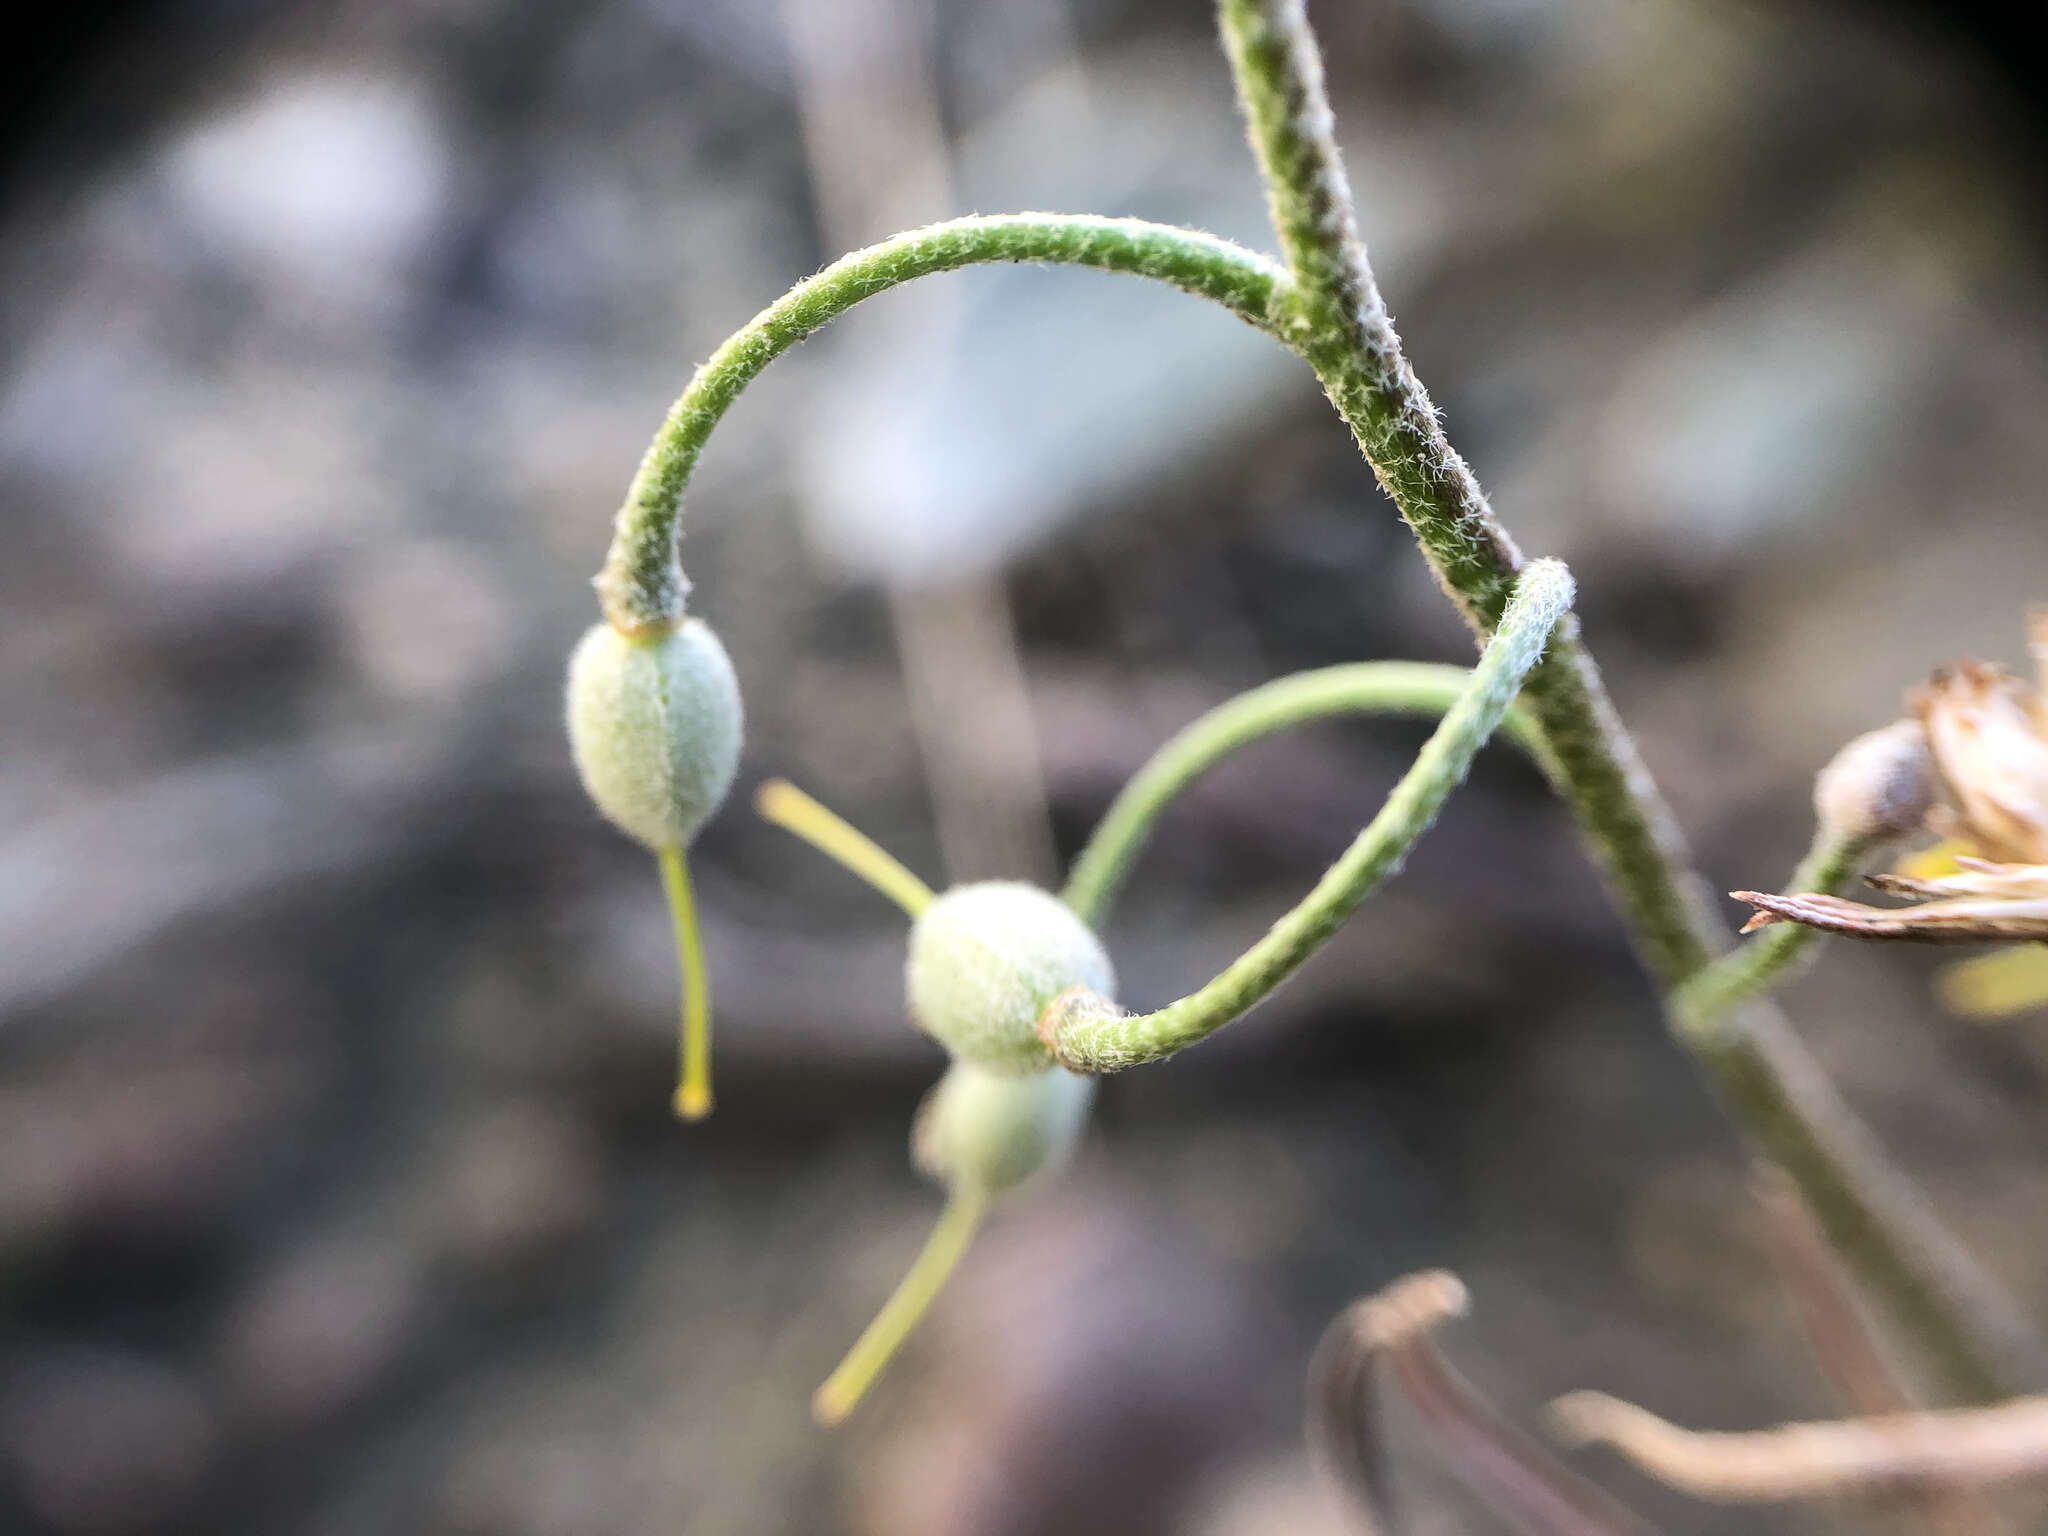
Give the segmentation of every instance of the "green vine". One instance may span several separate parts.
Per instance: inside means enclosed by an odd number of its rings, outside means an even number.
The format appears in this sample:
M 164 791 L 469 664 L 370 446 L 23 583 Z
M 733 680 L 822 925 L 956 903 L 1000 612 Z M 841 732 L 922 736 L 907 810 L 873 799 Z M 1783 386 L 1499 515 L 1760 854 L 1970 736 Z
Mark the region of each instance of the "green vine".
M 1400 865 L 1469 770 L 1472 759 L 1499 726 L 1573 597 L 1573 581 L 1562 563 L 1541 559 L 1525 568 L 1496 633 L 1460 694 L 1379 812 L 1304 899 L 1274 924 L 1267 934 L 1203 988 L 1157 1011 L 1134 1016 L 1082 988 L 1063 993 L 1039 1020 L 1039 1033 L 1056 1061 L 1074 1072 L 1105 1073 L 1167 1058 L 1242 1016 L 1290 977 Z
M 1428 663 L 1368 662 L 1339 665 L 1289 676 L 1242 693 L 1199 718 L 1166 743 L 1126 785 L 1097 826 L 1070 873 L 1061 898 L 1092 926 L 1099 925 L 1161 815 L 1189 786 L 1229 756 L 1273 734 L 1322 719 L 1358 714 L 1441 718 L 1464 693 L 1472 675 L 1469 669 Z M 1526 709 L 1510 708 L 1502 722 L 1502 732 L 1551 772 L 1547 745 Z
M 707 439 L 741 392 L 774 359 L 859 303 L 916 279 L 979 264 L 1028 263 L 1074 266 L 1146 277 L 1212 300 L 1255 326 L 1286 341 L 1280 317 L 1290 280 L 1270 259 L 1210 235 L 1137 220 L 1043 213 L 962 218 L 904 233 L 841 258 L 786 293 L 728 339 L 698 368 L 648 448 L 616 519 L 614 541 L 597 583 L 606 616 L 624 633 L 670 628 L 682 617 L 689 586 L 679 564 L 680 513 L 686 487 Z
M 1753 1144 L 1789 1172 L 1836 1247 L 1961 1392 L 1985 1397 L 2040 1359 L 2031 1335 L 1850 1113 L 1764 995 L 1798 960 L 1806 931 L 1777 930 L 1727 957 L 1728 939 L 1666 806 L 1614 709 L 1570 609 L 1571 577 L 1554 561 L 1524 562 L 1409 365 L 1373 278 L 1334 137 L 1319 53 L 1300 0 L 1219 0 L 1221 27 L 1286 266 L 1212 236 L 1133 220 L 1035 213 L 953 220 L 901 235 L 838 260 L 763 310 L 698 369 L 651 444 L 617 517 L 614 541 L 597 583 L 610 628 L 640 646 L 680 632 L 688 588 L 677 557 L 683 494 L 710 433 L 743 390 L 773 359 L 861 301 L 920 277 L 988 262 L 1063 264 L 1148 277 L 1218 303 L 1306 359 L 1484 651 L 1472 674 L 1376 665 L 1288 680 L 1235 701 L 1178 737 L 1123 793 L 1075 868 L 1065 899 L 1089 925 L 1104 911 L 1162 809 L 1212 763 L 1252 739 L 1309 718 L 1362 709 L 1444 714 L 1435 734 L 1378 815 L 1299 907 L 1206 987 L 1155 1013 L 1130 1016 L 1083 989 L 1062 994 L 1038 1019 L 1041 1036 L 1062 1063 L 1093 1072 L 1168 1056 L 1240 1015 L 1293 971 L 1401 861 L 1495 728 L 1504 726 L 1534 754 L 1569 805 L 1664 1002 L 1669 1026 Z M 784 819 L 918 915 L 944 904 L 878 850 L 787 800 Z M 1865 850 L 1823 837 L 1797 878 L 1819 888 L 1845 879 Z
M 1838 1249 L 1962 1392 L 1986 1398 L 2041 1359 L 2039 1347 L 1993 1284 L 1890 1165 L 1777 1014 L 1755 999 L 1710 1035 L 1684 1028 L 1668 997 L 1728 944 L 1674 822 L 1568 618 L 1528 683 L 1526 696 L 1556 759 L 1568 801 L 1651 973 L 1665 993 L 1673 1037 L 1689 1051 L 1745 1134 L 1793 1177 Z M 1318 48 L 1300 0 L 1219 0 L 1221 30 L 1294 284 L 1292 344 L 1308 359 L 1452 599 L 1479 636 L 1490 630 L 1521 559 L 1406 360 L 1369 268 L 1337 146 Z

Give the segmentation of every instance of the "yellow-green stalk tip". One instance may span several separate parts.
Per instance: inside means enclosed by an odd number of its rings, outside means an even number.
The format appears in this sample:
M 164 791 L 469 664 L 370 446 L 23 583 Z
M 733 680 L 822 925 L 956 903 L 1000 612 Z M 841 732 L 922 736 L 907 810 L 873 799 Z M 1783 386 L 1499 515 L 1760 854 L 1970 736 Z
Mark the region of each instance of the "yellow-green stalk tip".
M 677 1117 L 685 1121 L 699 1121 L 709 1116 L 714 1106 L 709 1085 L 692 1083 L 679 1086 L 673 1097 L 673 1108 Z

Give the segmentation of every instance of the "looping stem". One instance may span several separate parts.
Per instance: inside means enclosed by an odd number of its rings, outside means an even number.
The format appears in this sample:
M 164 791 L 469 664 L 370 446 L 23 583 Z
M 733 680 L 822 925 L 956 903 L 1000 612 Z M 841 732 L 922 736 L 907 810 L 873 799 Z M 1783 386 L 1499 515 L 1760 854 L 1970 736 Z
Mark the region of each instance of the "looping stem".
M 617 517 L 613 544 L 596 582 L 606 616 L 626 634 L 672 625 L 682 614 L 688 589 L 677 556 L 681 503 L 699 455 L 715 426 L 749 383 L 775 358 L 860 302 L 919 277 L 985 263 L 1033 263 L 1077 266 L 1147 277 L 1219 303 L 1249 323 L 1287 342 L 1284 300 L 1290 281 L 1270 259 L 1213 236 L 1139 220 L 1045 213 L 961 218 L 910 231 L 845 256 L 787 292 L 730 337 L 696 372 L 651 442 Z
M 1462 695 L 1471 677 L 1471 669 L 1427 663 L 1363 662 L 1303 672 L 1254 688 L 1212 709 L 1176 734 L 1130 779 L 1097 826 L 1072 869 L 1061 898 L 1091 927 L 1098 927 L 1161 816 L 1178 796 L 1229 756 L 1265 738 L 1297 726 L 1342 715 L 1394 715 L 1442 718 Z M 1502 732 L 1549 770 L 1548 749 L 1528 712 L 1517 706 L 1503 718 Z
M 1292 975 L 1400 864 L 1468 771 L 1473 757 L 1501 722 L 1574 595 L 1572 578 L 1561 562 L 1540 559 L 1525 568 L 1493 638 L 1461 694 L 1372 821 L 1308 894 L 1241 957 L 1200 990 L 1150 1014 L 1130 1015 L 1083 987 L 1060 994 L 1039 1020 L 1039 1034 L 1058 1061 L 1073 1072 L 1104 1073 L 1163 1059 L 1201 1040 L 1241 1016 Z
M 1219 19 L 1253 146 L 1294 283 L 1289 344 L 1307 358 L 1452 599 L 1480 637 L 1489 631 L 1522 560 L 1404 356 L 1357 232 L 1350 190 L 1334 139 L 1320 56 L 1301 0 L 1219 0 Z M 1675 1032 L 1744 1132 L 1794 1177 L 1837 1246 L 1963 1392 L 1982 1397 L 2042 1358 L 2027 1329 L 1913 1190 L 1896 1176 L 1780 1017 L 1754 1001 L 1708 1037 L 1694 1034 L 1667 1008 Z M 1560 767 L 1563 790 L 1651 974 L 1667 994 L 1727 947 L 1728 937 L 1667 808 L 1608 698 L 1600 675 L 1567 618 L 1525 693 Z

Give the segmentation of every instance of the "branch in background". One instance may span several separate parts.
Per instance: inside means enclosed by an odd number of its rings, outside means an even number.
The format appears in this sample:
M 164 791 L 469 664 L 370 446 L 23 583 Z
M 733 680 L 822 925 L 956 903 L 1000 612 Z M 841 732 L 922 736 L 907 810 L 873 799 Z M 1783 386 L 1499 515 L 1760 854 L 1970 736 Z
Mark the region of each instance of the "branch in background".
M 1917 1406 L 1873 1332 L 1821 1230 L 1790 1179 L 1774 1166 L 1760 1163 L 1754 1171 L 1751 1189 L 1765 1216 L 1772 1256 L 1792 1300 L 1803 1332 L 1824 1375 L 1853 1412 L 1867 1416 L 1905 1411 Z
M 928 588 L 891 587 L 889 607 L 948 884 L 988 878 L 1024 879 L 1048 887 L 1056 877 L 1057 865 L 1035 719 L 1016 641 L 1014 619 L 1007 591 L 997 576 L 962 576 Z
M 2023 1398 L 1992 1406 L 1785 1425 L 1749 1433 L 1696 1432 L 1680 1428 L 1641 1408 L 1597 1392 L 1580 1392 L 1558 1399 L 1550 1410 L 1557 1432 L 1569 1445 L 1608 1444 L 1651 1476 L 1700 1499 L 1728 1503 L 1764 1503 L 1910 1487 L 1976 1487 L 2048 1476 L 2048 1397 Z
M 946 874 L 952 883 L 998 875 L 1050 885 L 1056 866 L 1045 785 L 1008 596 L 999 577 L 967 574 L 932 587 L 889 586 L 887 599 L 905 679 L 912 724 L 932 802 Z M 799 114 L 820 228 L 828 248 L 848 249 L 943 212 L 954 203 L 936 65 L 935 21 L 929 0 L 783 0 L 783 20 L 795 70 Z M 942 303 L 917 317 L 928 358 L 942 350 L 958 324 L 958 304 Z
M 1521 559 L 1409 367 L 1371 274 L 1335 140 L 1319 52 L 1300 0 L 1218 0 L 1223 38 L 1296 292 L 1284 298 L 1287 342 L 1308 359 L 1452 599 L 1482 637 L 1495 621 Z M 1904 1181 L 1774 1010 L 1752 1002 L 1709 1037 L 1685 1029 L 1673 1014 L 1674 1031 L 1749 1138 L 1798 1182 L 1831 1239 L 1961 1392 L 1994 1398 L 2011 1375 L 2040 1369 L 2041 1348 L 2009 1303 Z M 1672 819 L 1567 617 L 1526 692 L 1559 766 L 1565 794 L 1652 976 L 1667 993 L 1705 966 L 1728 942 Z
M 1839 1262 L 1792 1181 L 1781 1170 L 1760 1163 L 1751 1182 L 1753 1192 L 1763 1212 L 1773 1257 L 1819 1367 L 1852 1413 L 1868 1416 L 1892 1415 L 1921 1407 L 1896 1371 Z M 1984 1499 L 1968 1489 L 1922 1489 L 1900 1495 L 1901 1513 L 1915 1515 L 1940 1536 L 2003 1536 L 2004 1524 Z
M 1355 1512 L 1375 1536 L 1388 1536 L 1400 1528 L 1375 1397 L 1379 1377 L 1390 1379 L 1432 1432 L 1434 1443 L 1459 1481 L 1516 1528 L 1540 1536 L 1645 1536 L 1650 1528 L 1598 1488 L 1563 1466 L 1532 1439 L 1505 1422 L 1445 1361 L 1430 1336 L 1436 1326 L 1467 1311 L 1467 1292 L 1455 1275 L 1435 1270 L 1411 1275 L 1346 1309 L 1326 1331 L 1310 1370 L 1309 1432 L 1319 1463 L 1349 1494 Z

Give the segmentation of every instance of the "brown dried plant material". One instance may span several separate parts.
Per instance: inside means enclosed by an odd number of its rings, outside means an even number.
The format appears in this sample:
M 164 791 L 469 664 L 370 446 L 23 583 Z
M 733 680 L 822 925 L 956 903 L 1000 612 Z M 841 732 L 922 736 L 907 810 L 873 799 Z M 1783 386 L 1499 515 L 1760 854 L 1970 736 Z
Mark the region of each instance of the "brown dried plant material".
M 1345 1310 L 1326 1331 L 1310 1371 L 1310 1438 L 1323 1467 L 1345 1490 L 1364 1532 L 1386 1536 L 1401 1529 L 1374 1387 L 1382 1375 L 1393 1382 L 1427 1426 L 1455 1477 L 1515 1529 L 1536 1536 L 1649 1536 L 1650 1528 L 1602 1491 L 1561 1464 L 1534 1440 L 1507 1423 L 1445 1361 L 1429 1335 L 1438 1325 L 1467 1311 L 1468 1297 L 1462 1282 L 1444 1270 L 1409 1275 Z
M 1815 892 L 1782 895 L 1745 891 L 1732 894 L 1759 909 L 1743 932 L 1785 921 L 1861 938 L 1939 943 L 2027 942 L 2048 939 L 2048 607 L 2029 614 L 2029 647 L 2036 664 L 2036 682 L 1983 663 L 1969 662 L 1944 670 L 1908 697 L 1909 708 L 1924 737 L 1945 801 L 1930 808 L 1926 825 L 1958 849 L 1954 872 L 1923 879 L 1873 875 L 1871 885 L 1916 904 L 1889 910 Z
M 1556 1400 L 1551 1409 L 1552 1424 L 1566 1444 L 1608 1444 L 1657 1480 L 1702 1499 L 1727 1503 L 1764 1503 L 1910 1487 L 1974 1487 L 2048 1476 L 2048 1397 L 2025 1398 L 1990 1407 L 1910 1413 L 1838 1421 L 1798 1423 L 1743 1434 L 1685 1430 L 1639 1407 L 1596 1392 L 1578 1392 Z
M 1940 943 L 2024 942 L 2048 939 L 2048 865 L 2000 865 L 1959 858 L 1960 874 L 1927 880 L 1882 875 L 1870 877 L 1870 883 L 1880 890 L 1918 900 L 1922 905 L 1895 909 L 1878 908 L 1819 893 L 1780 895 L 1742 890 L 1732 894 L 1760 910 L 1743 928 L 1745 933 L 1781 920 L 1860 938 Z
M 1909 698 L 1909 706 L 1924 726 L 1935 765 L 1954 806 L 1954 833 L 1997 862 L 2048 865 L 2048 701 L 2039 689 L 2003 670 L 1976 662 L 1942 672 Z M 2029 622 L 2036 657 L 2041 655 L 2048 627 L 2039 612 Z

